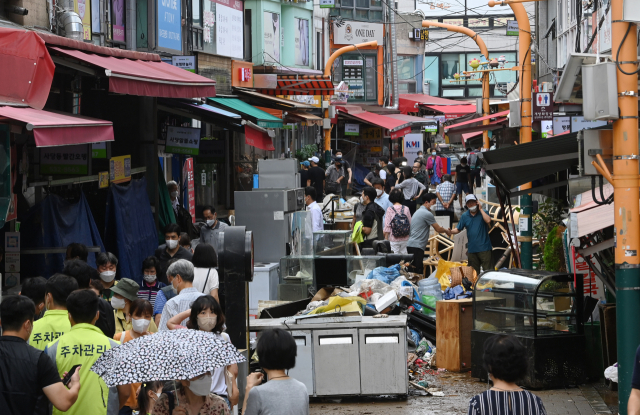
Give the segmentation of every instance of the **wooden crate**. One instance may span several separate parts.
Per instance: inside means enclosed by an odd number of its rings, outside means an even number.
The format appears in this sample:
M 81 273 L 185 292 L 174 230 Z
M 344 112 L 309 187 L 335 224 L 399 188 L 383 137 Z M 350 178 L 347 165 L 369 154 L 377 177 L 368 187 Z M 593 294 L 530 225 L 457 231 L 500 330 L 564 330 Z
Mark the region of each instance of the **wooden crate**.
M 456 372 L 466 371 L 471 369 L 471 331 L 473 327 L 473 314 L 472 310 L 473 304 L 473 299 L 463 299 L 459 300 L 444 300 L 436 302 L 436 359 L 438 368 L 443 368 L 449 371 Z

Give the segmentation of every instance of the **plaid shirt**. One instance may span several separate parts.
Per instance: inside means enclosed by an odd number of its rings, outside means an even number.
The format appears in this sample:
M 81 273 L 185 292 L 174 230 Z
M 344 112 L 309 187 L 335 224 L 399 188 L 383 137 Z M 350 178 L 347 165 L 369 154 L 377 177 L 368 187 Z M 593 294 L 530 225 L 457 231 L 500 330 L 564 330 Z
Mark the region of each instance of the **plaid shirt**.
M 447 201 L 451 199 L 452 196 L 455 192 L 455 185 L 450 182 L 446 181 L 436 187 L 436 193 L 439 193 L 443 201 Z M 453 203 L 450 204 L 449 209 L 445 209 L 439 199 L 438 199 L 436 203 L 436 211 L 442 211 L 446 210 L 450 211 L 454 211 L 454 207 Z

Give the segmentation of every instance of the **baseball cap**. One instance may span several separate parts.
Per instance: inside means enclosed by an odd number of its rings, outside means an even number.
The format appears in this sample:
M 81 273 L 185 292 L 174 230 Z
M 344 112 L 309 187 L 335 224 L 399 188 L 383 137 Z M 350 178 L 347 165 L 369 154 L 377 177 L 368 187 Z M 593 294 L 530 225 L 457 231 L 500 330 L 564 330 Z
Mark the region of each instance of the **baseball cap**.
M 319 158 L 315 156 L 312 157 L 307 160 L 312 161 L 315 163 L 318 163 L 319 162 Z
M 310 165 L 309 161 L 305 161 L 300 164 L 304 165 L 306 167 L 310 166 Z
M 134 301 L 138 298 L 137 295 L 139 288 L 139 284 L 132 280 L 127 278 L 123 278 L 115 285 L 110 289 L 115 293 L 121 295 L 127 299 Z
M 478 200 L 476 196 L 477 195 L 471 194 L 467 194 L 465 198 L 465 203 L 467 203 L 469 201 L 476 201 Z

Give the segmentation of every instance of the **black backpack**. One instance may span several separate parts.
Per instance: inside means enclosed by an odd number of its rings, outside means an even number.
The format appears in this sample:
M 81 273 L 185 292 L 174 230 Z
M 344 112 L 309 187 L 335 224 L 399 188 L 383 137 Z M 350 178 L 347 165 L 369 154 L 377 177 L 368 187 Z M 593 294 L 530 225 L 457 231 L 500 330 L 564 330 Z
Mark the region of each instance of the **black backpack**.
M 402 238 L 406 237 L 410 235 L 410 221 L 408 217 L 405 213 L 405 206 L 403 206 L 399 214 L 393 206 L 393 209 L 395 214 L 390 224 L 392 231 L 393 236 L 397 238 Z

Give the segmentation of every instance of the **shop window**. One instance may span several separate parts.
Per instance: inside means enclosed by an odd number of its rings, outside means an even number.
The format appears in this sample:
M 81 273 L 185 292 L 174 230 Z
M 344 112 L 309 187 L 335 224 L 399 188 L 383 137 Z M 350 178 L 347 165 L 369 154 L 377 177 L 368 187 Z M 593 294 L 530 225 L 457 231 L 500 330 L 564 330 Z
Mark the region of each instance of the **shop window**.
M 332 9 L 330 13 L 333 16 L 340 16 L 346 19 L 352 19 L 354 18 L 359 21 L 372 22 L 383 22 L 382 3 L 380 0 L 335 0 L 335 8 Z
M 415 72 L 415 68 L 416 56 L 400 56 L 397 63 L 399 84 L 399 89 L 400 93 L 415 93 L 417 89 L 416 87 Z
M 482 97 L 482 88 L 469 88 L 468 91 L 469 92 L 468 96 L 471 97 Z
M 442 96 L 445 97 L 464 97 L 465 90 L 464 88 L 460 88 L 446 89 L 443 88 L 442 92 Z
M 424 63 L 424 73 L 423 71 L 424 88 L 423 92 L 427 95 L 435 96 L 439 96 L 439 87 L 440 83 L 439 68 L 439 56 L 425 56 Z

